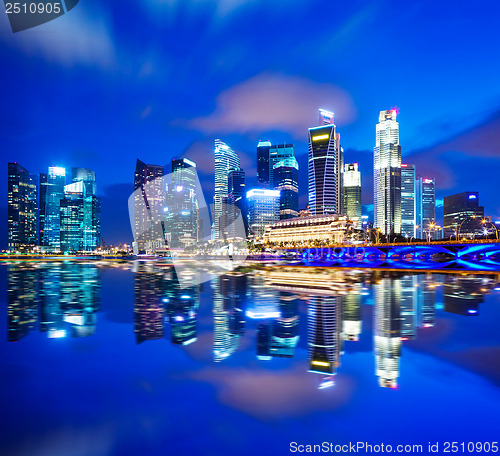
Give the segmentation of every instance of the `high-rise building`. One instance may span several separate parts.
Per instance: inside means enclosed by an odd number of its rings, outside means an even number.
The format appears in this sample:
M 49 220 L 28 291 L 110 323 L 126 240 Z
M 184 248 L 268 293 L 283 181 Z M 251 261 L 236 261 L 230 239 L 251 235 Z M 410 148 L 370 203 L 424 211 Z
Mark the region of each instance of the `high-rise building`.
M 160 225 L 163 219 L 164 199 L 163 177 L 164 175 L 164 168 L 158 165 L 146 164 L 137 158 L 134 180 L 134 239 L 138 252 L 153 252 L 158 248 L 163 248 L 165 245 L 165 239 L 164 226 Z
M 296 217 L 298 216 L 298 190 L 299 168 L 298 163 L 295 157 L 291 156 L 283 159 L 277 162 L 273 165 L 273 188 L 280 191 L 280 200 L 279 215 L 280 219 L 286 219 Z
M 445 197 L 443 206 L 444 214 L 444 223 L 443 230 L 444 238 L 472 237 L 476 235 L 481 235 L 483 231 L 483 227 L 481 221 L 484 217 L 484 207 L 479 206 L 479 192 L 463 192 L 461 193 Z
M 399 125 L 397 121 L 397 110 L 380 111 L 379 122 L 376 127 L 376 145 L 374 149 L 374 205 L 375 227 L 380 228 L 383 234 L 397 234 L 401 233 L 401 147 L 399 144 Z
M 361 174 L 358 169 L 358 163 L 344 164 L 343 183 L 343 212 L 347 215 L 349 219 L 355 221 L 356 228 L 361 229 L 362 217 L 361 190 Z
M 215 141 L 214 155 L 215 159 L 215 183 L 213 235 L 214 239 L 219 239 L 220 235 L 220 217 L 224 215 L 224 205 L 227 204 L 228 193 L 228 176 L 230 171 L 240 167 L 240 161 L 238 155 L 226 144 L 217 138 Z
M 419 177 L 416 181 L 416 214 L 417 236 L 420 238 L 428 237 L 434 239 L 438 236 L 434 225 L 436 219 L 435 208 L 435 183 L 434 179 Z
M 269 180 L 271 189 L 276 189 L 277 185 L 276 179 L 274 177 L 274 170 L 276 164 L 285 160 L 291 159 L 295 158 L 294 148 L 293 144 L 280 144 L 276 145 L 272 145 L 269 149 Z
M 279 220 L 279 211 L 280 191 L 276 190 L 258 189 L 254 189 L 247 192 L 248 218 L 248 222 L 249 234 L 250 234 L 257 238 L 262 238 L 266 227 Z
M 30 175 L 28 170 L 17 163 L 8 163 L 8 247 L 10 251 L 28 251 L 34 248 L 38 243 L 38 211 L 37 188 L 37 181 L 36 176 Z
M 85 195 L 96 195 L 96 175 L 94 171 L 87 168 L 83 168 L 73 167 L 71 172 L 72 182 L 76 182 L 83 181 L 85 188 Z
M 224 225 L 230 232 L 228 232 L 228 236 L 233 238 L 244 233 L 239 233 L 234 222 L 239 215 L 242 216 L 246 234 L 248 227 L 247 209 L 246 202 L 245 171 L 241 168 L 236 168 L 229 171 L 228 180 L 228 207 L 227 209 L 229 218 L 225 221 Z
M 269 188 L 270 181 L 269 178 L 269 150 L 271 146 L 271 141 L 259 141 L 257 148 L 257 185 L 260 187 Z
M 416 182 L 415 165 L 411 164 L 401 164 L 401 234 L 407 238 L 416 237 L 416 197 L 415 193 L 416 189 Z
M 166 238 L 171 248 L 185 247 L 193 244 L 198 240 L 199 226 L 199 212 L 198 201 L 196 193 L 196 164 L 188 159 L 185 158 L 172 160 L 172 169 L 171 182 L 166 184 L 165 189 L 165 201 L 164 214 L 165 218 L 164 229 Z
M 49 167 L 47 179 L 43 184 L 46 188 L 44 191 L 44 202 L 43 238 L 42 245 L 56 251 L 60 251 L 60 203 L 64 196 L 64 187 L 66 183 L 66 172 L 65 168 L 59 167 Z
M 84 207 L 85 191 L 83 182 L 81 181 L 64 186 L 64 197 L 60 201 L 60 250 L 63 252 L 78 252 L 84 250 L 84 236 L 82 236 L 84 229 Z
M 45 217 L 47 197 L 47 192 L 49 188 L 48 173 L 39 173 L 39 215 L 38 236 L 39 244 L 44 246 L 45 232 Z
M 326 111 L 320 110 L 320 119 L 324 123 L 320 126 L 309 129 L 308 181 L 308 189 L 309 207 L 312 214 L 317 215 L 340 213 L 342 204 L 342 180 L 341 176 L 343 163 L 342 152 L 340 145 L 340 135 L 336 132 L 336 128 L 333 122 L 333 114 Z

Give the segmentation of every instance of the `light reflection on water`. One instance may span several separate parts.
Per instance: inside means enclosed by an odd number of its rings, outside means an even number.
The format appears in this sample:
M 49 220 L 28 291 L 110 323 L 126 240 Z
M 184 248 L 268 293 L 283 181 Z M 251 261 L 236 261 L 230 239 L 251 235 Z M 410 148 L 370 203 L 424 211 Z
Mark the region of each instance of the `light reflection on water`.
M 430 389 L 438 376 L 442 384 L 429 394 L 439 396 L 444 388 L 449 390 L 446 404 L 469 391 L 472 380 L 446 367 L 451 362 L 482 377 L 492 385 L 500 385 L 500 371 L 497 358 L 491 362 L 489 356 L 499 354 L 500 338 L 491 319 L 500 318 L 500 274 L 487 274 L 404 272 L 376 270 L 352 270 L 286 266 L 249 269 L 213 276 L 207 283 L 192 274 L 209 274 L 210 268 L 191 274 L 194 285 L 181 287 L 171 266 L 148 262 L 120 263 L 61 262 L 57 263 L 20 262 L 7 265 L 7 322 L 2 350 L 8 355 L 14 342 L 30 344 L 30 356 L 60 356 L 59 347 L 53 344 L 96 339 L 101 344 L 89 351 L 74 352 L 69 359 L 90 366 L 87 376 L 102 368 L 105 346 L 114 346 L 123 353 L 113 366 L 118 375 L 131 376 L 126 357 L 144 356 L 144 362 L 150 359 L 154 347 L 162 349 L 162 356 L 151 365 L 169 365 L 168 378 L 214 386 L 217 392 L 217 402 L 264 421 L 294 416 L 314 417 L 326 410 L 355 409 L 356 402 L 366 395 L 365 384 L 380 390 L 415 391 L 415 382 L 427 381 Z M 396 409 L 401 398 L 383 396 L 388 416 Z M 214 397 L 200 387 L 191 393 L 202 403 L 211 401 Z M 119 323 L 110 318 L 112 307 L 131 317 Z M 476 385 L 479 405 L 483 396 L 491 395 L 489 387 Z M 134 344 L 118 348 L 124 328 Z M 366 416 L 388 418 L 378 411 L 365 409 Z M 406 397 L 405 402 L 418 410 L 418 398 Z M 482 317 L 482 305 L 489 298 L 487 317 Z M 141 381 L 141 389 L 155 390 L 150 382 Z M 456 392 L 446 385 L 451 374 Z M 134 398 L 134 391 L 125 388 L 125 393 Z M 422 354 L 429 358 L 422 367 Z

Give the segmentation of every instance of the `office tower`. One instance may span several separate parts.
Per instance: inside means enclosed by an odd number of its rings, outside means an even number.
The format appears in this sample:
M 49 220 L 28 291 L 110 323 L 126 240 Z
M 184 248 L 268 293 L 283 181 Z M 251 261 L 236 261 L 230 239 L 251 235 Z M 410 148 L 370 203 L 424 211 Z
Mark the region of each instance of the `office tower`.
M 44 192 L 44 209 L 43 232 L 43 240 L 42 245 L 47 247 L 52 250 L 59 251 L 60 247 L 60 202 L 64 197 L 64 187 L 66 183 L 66 172 L 65 168 L 59 167 L 49 167 L 46 184 L 46 188 Z
M 308 181 L 308 187 L 309 209 L 313 215 L 318 215 L 340 213 L 342 204 L 342 181 L 341 177 L 343 164 L 342 151 L 340 144 L 340 136 L 336 131 L 336 127 L 333 123 L 333 113 L 320 110 L 320 117 L 323 121 L 324 125 L 309 129 Z
M 220 217 L 223 216 L 224 209 L 224 205 L 227 204 L 228 192 L 228 177 L 230 170 L 240 168 L 240 160 L 236 153 L 226 144 L 220 140 L 216 138 L 214 151 L 215 163 L 215 182 L 213 235 L 214 239 L 219 239 L 220 235 Z
M 273 165 L 273 189 L 280 191 L 279 212 L 279 219 L 286 219 L 298 216 L 298 193 L 299 165 L 294 156 L 285 158 L 277 162 Z
M 280 144 L 276 145 L 272 145 L 269 149 L 269 181 L 271 189 L 276 189 L 277 185 L 276 179 L 274 177 L 274 173 L 275 165 L 280 162 L 284 160 L 294 159 L 295 157 L 293 144 Z
M 172 183 L 177 186 L 183 186 L 183 187 L 196 192 L 196 185 L 197 167 L 196 163 L 186 158 L 180 159 L 173 159 L 171 163 L 172 173 Z
M 8 281 L 7 298 L 7 308 L 8 326 L 7 341 L 16 341 L 20 340 L 30 332 L 35 330 L 36 325 L 38 318 L 38 286 L 39 276 L 37 267 L 29 264 L 19 264 L 10 264 L 7 268 Z
M 344 164 L 343 183 L 343 213 L 348 216 L 349 219 L 355 221 L 355 227 L 361 230 L 362 216 L 361 191 L 361 175 L 358 169 L 358 163 Z
M 247 210 L 245 194 L 246 194 L 245 179 L 245 171 L 241 168 L 236 168 L 229 171 L 228 180 L 228 197 L 227 201 L 229 205 L 227 209 L 229 218 L 225 221 L 224 226 L 228 231 L 228 236 L 232 238 L 236 237 L 238 235 L 243 235 L 243 233 L 239 233 L 234 222 L 240 214 L 243 219 L 246 234 L 248 226 Z
M 76 252 L 84 250 L 84 239 L 83 235 L 84 227 L 84 183 L 80 181 L 64 186 L 64 197 L 60 201 L 60 250 L 63 252 Z
M 379 122 L 376 127 L 376 145 L 374 149 L 374 205 L 375 227 L 381 229 L 382 234 L 397 234 L 401 233 L 401 147 L 399 144 L 399 125 L 396 119 L 397 115 L 396 110 L 380 111 Z
M 259 141 L 257 148 L 257 184 L 259 187 L 268 188 L 270 183 L 269 176 L 269 150 L 271 146 L 271 141 Z
M 165 189 L 165 202 L 164 213 L 165 221 L 164 225 L 165 235 L 170 248 L 184 248 L 197 242 L 199 230 L 199 212 L 198 201 L 196 193 L 196 164 L 189 159 L 172 159 L 172 169 L 171 182 L 166 184 Z
M 44 246 L 45 232 L 45 219 L 47 196 L 47 192 L 49 188 L 49 182 L 47 173 L 39 173 L 39 213 L 38 236 L 39 244 Z
M 279 220 L 279 213 L 280 191 L 276 190 L 258 189 L 254 189 L 247 192 L 248 218 L 248 224 L 249 234 L 254 236 L 256 238 L 263 238 L 265 227 Z
M 308 310 L 308 346 L 309 372 L 330 375 L 336 374 L 336 370 L 340 365 L 340 355 L 342 351 L 342 346 L 341 297 L 337 296 L 312 296 L 309 301 Z
M 416 236 L 416 224 L 417 226 L 416 217 L 416 174 L 415 165 L 411 164 L 401 164 L 401 234 L 407 238 L 411 238 Z
M 456 239 L 463 237 L 471 237 L 482 234 L 483 228 L 481 221 L 484 217 L 484 207 L 479 206 L 479 196 L 478 192 L 463 192 L 461 193 L 444 197 L 444 225 L 443 229 L 444 233 L 444 238 L 449 238 L 453 237 Z
M 362 325 L 361 294 L 361 283 L 356 283 L 352 285 L 354 289 L 348 292 L 346 296 L 344 296 L 342 312 L 342 331 L 344 340 L 351 341 L 358 341 L 361 333 Z
M 72 182 L 80 182 L 80 181 L 84 183 L 85 191 L 86 195 L 96 195 L 96 175 L 94 171 L 90 169 L 86 168 L 72 167 L 71 174 Z
M 401 299 L 401 284 L 399 279 L 395 279 L 383 278 L 379 283 L 375 285 L 375 302 L 374 341 L 376 365 L 376 374 L 379 381 L 379 385 L 383 387 L 396 388 L 398 384 L 397 380 L 399 376 L 399 360 L 401 352 L 401 311 L 400 307 Z
M 31 251 L 38 243 L 38 212 L 37 189 L 37 181 L 36 176 L 30 175 L 28 170 L 17 163 L 8 163 L 8 247 L 10 251 Z
M 140 264 L 138 269 L 134 276 L 134 330 L 136 337 L 136 343 L 139 344 L 147 340 L 164 339 L 164 321 L 165 311 L 162 299 L 164 287 L 164 283 L 162 274 L 150 272 L 146 270 L 146 266 Z
M 436 219 L 435 208 L 435 183 L 434 179 L 425 178 L 419 177 L 416 181 L 416 225 L 418 225 L 417 234 L 418 238 L 424 238 L 428 237 L 432 239 L 436 239 L 436 229 L 433 227 Z
M 150 253 L 165 246 L 165 237 L 164 228 L 161 223 L 164 217 L 164 188 L 163 184 L 164 168 L 158 165 L 146 164 L 137 158 L 134 180 L 134 240 L 138 252 L 143 252 Z

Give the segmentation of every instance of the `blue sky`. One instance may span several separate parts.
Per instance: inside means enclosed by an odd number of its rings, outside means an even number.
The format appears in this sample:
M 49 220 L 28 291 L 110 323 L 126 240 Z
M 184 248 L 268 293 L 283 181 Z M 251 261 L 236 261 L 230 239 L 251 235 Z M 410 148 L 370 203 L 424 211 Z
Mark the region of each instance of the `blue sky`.
M 208 193 L 212 191 L 212 150 L 215 137 L 224 140 L 239 152 L 251 184 L 255 174 L 255 147 L 259 139 L 294 143 L 302 166 L 301 203 L 306 205 L 306 180 L 307 128 L 316 124 L 318 107 L 333 110 L 347 161 L 361 163 L 364 205 L 372 202 L 372 158 L 378 111 L 396 106 L 400 109 L 400 139 L 404 161 L 416 164 L 420 175 L 436 178 L 437 198 L 460 191 L 478 191 L 487 214 L 500 217 L 500 204 L 496 197 L 500 158 L 500 114 L 498 2 L 424 1 L 410 3 L 384 0 L 341 2 L 278 0 L 143 0 L 139 2 L 82 0 L 69 14 L 36 28 L 12 34 L 6 14 L 0 14 L 0 41 L 3 95 L 0 113 L 3 176 L 7 174 L 7 161 L 17 161 L 36 174 L 52 164 L 95 168 L 103 207 L 103 234 L 107 242 L 130 241 L 126 201 L 130 194 L 136 157 L 148 163 L 166 164 L 174 157 L 186 156 L 198 162 L 201 179 Z M 6 213 L 6 184 L 0 190 L 1 212 Z M 0 232 L 6 245 L 6 222 Z

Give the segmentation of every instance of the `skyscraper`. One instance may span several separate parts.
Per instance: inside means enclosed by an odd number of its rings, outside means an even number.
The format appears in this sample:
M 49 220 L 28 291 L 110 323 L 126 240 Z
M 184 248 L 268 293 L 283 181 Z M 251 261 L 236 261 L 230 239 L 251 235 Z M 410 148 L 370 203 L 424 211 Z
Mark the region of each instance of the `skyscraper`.
M 86 195 L 96 195 L 96 175 L 94 171 L 90 169 L 86 168 L 73 167 L 71 172 L 72 182 L 77 182 L 81 181 L 84 183 Z
M 247 192 L 248 216 L 248 223 L 249 233 L 257 238 L 263 238 L 266 225 L 270 225 L 279 219 L 279 210 L 280 192 L 276 190 L 258 189 L 254 189 Z
M 433 228 L 436 217 L 435 210 L 435 183 L 434 179 L 425 178 L 419 177 L 416 181 L 416 225 L 418 225 L 417 234 L 418 238 L 425 238 L 427 235 L 432 239 L 436 238 L 436 230 Z
M 308 181 L 308 192 L 310 212 L 314 215 L 332 214 L 341 212 L 342 198 L 342 184 L 341 180 L 342 164 L 342 150 L 340 146 L 340 135 L 336 132 L 336 128 L 333 122 L 333 114 L 326 111 L 320 110 L 320 117 L 325 125 L 309 129 Z
M 64 186 L 64 197 L 60 202 L 60 250 L 63 252 L 76 252 L 84 250 L 84 237 L 82 236 L 84 229 L 84 183 L 81 181 Z
M 415 165 L 411 164 L 401 164 L 401 234 L 407 238 L 416 237 L 416 197 L 415 193 L 416 189 L 416 182 Z
M 44 192 L 44 202 L 43 239 L 42 245 L 49 247 L 51 250 L 60 251 L 60 202 L 64 197 L 64 187 L 66 183 L 66 172 L 65 168 L 59 167 L 49 167 L 46 183 L 44 182 L 46 189 Z
M 28 251 L 34 248 L 38 243 L 38 213 L 37 190 L 37 181 L 36 176 L 30 175 L 28 170 L 17 163 L 8 163 L 8 246 L 10 251 Z
M 173 159 L 171 163 L 172 173 L 172 183 L 175 185 L 181 185 L 186 188 L 190 190 L 196 191 L 196 185 L 197 165 L 192 161 L 186 158 L 179 159 Z
M 137 158 L 134 180 L 134 238 L 139 252 L 153 252 L 157 248 L 165 246 L 165 234 L 159 220 L 163 220 L 164 195 L 163 180 L 164 172 L 164 168 L 158 165 L 146 164 Z
M 286 219 L 296 217 L 298 216 L 298 195 L 299 191 L 298 187 L 299 171 L 298 163 L 295 157 L 291 156 L 283 159 L 277 162 L 273 165 L 273 189 L 280 191 L 279 215 L 280 219 Z
M 233 238 L 238 235 L 242 235 L 244 233 L 238 233 L 235 224 L 233 223 L 240 214 L 243 219 L 246 234 L 248 228 L 247 207 L 246 202 L 245 171 L 241 168 L 236 168 L 229 171 L 228 180 L 228 206 L 227 210 L 229 218 L 225 221 L 224 226 L 227 227 L 233 227 L 228 231 L 228 236 Z
M 269 150 L 271 146 L 271 141 L 259 141 L 257 148 L 257 183 L 259 187 L 268 188 L 270 183 L 269 176 Z
M 293 144 L 280 144 L 276 145 L 272 145 L 269 149 L 269 180 L 271 189 L 276 189 L 277 185 L 276 179 L 274 177 L 274 173 L 275 165 L 283 160 L 287 160 L 295 158 L 294 148 Z
M 220 218 L 223 214 L 225 201 L 227 204 L 228 192 L 228 177 L 230 170 L 240 168 L 240 160 L 236 153 L 226 144 L 217 138 L 215 141 L 214 155 L 215 159 L 215 182 L 214 211 L 213 234 L 214 239 L 219 239 L 220 235 L 219 225 L 220 227 Z
M 483 230 L 481 219 L 484 218 L 484 207 L 479 206 L 479 192 L 463 192 L 461 193 L 445 197 L 443 206 L 444 212 L 444 238 L 463 236 L 471 237 L 475 235 L 481 235 Z
M 376 127 L 376 145 L 374 149 L 374 205 L 375 227 L 380 228 L 383 234 L 396 234 L 401 233 L 401 147 L 399 144 L 399 125 L 396 119 L 397 115 L 396 110 L 380 111 L 379 122 Z
M 343 211 L 348 218 L 356 221 L 355 225 L 359 230 L 361 227 L 362 208 L 361 199 L 361 175 L 358 169 L 358 163 L 344 164 L 343 183 L 343 194 L 344 198 L 343 205 Z

